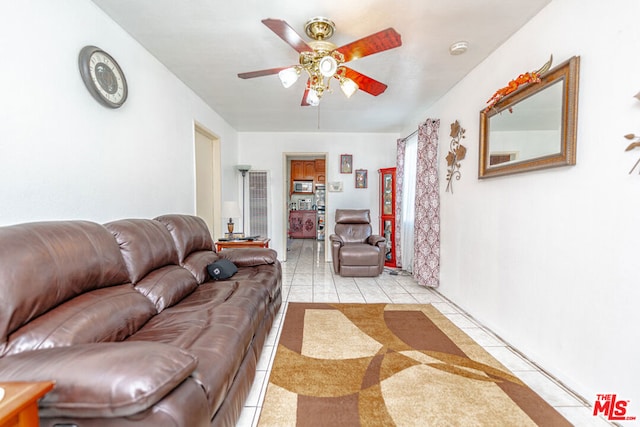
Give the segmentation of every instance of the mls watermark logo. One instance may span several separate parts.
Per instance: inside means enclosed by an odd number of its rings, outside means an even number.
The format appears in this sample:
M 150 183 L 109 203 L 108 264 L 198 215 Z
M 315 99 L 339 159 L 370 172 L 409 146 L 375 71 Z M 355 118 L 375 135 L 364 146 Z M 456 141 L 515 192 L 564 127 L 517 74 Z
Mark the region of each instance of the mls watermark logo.
M 636 416 L 627 416 L 627 407 L 630 402 L 629 400 L 618 399 L 616 394 L 597 394 L 595 403 L 594 404 L 593 416 L 602 415 L 608 420 L 613 421 L 636 420 Z

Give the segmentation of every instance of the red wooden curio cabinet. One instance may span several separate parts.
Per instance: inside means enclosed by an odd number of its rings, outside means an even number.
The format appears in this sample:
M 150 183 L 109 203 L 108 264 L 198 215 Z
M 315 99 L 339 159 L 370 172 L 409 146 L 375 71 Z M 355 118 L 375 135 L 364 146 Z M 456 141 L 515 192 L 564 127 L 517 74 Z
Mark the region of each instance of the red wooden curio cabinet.
M 396 167 L 391 168 L 384 168 L 379 170 L 380 184 L 380 233 L 386 240 L 385 266 L 394 268 L 397 266 L 396 259 L 395 236 L 396 232 L 395 228 L 396 224 L 396 193 L 395 189 L 396 181 Z

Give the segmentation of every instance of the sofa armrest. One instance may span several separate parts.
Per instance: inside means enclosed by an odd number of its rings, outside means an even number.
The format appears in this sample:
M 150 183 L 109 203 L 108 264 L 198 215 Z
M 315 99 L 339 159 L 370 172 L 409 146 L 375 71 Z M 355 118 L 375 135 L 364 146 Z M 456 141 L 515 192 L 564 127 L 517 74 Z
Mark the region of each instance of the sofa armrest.
M 239 267 L 247 267 L 261 265 L 275 264 L 277 261 L 277 253 L 275 250 L 267 248 L 258 248 L 248 247 L 250 248 L 226 249 L 218 253 L 219 257 L 230 261 Z
M 183 382 L 196 368 L 198 361 L 195 356 L 177 347 L 155 342 L 132 341 L 124 342 L 96 343 L 29 351 L 0 358 L 0 377 L 5 381 L 55 381 L 55 388 L 39 401 L 40 414 L 45 417 L 98 417 L 103 418 L 129 416 L 148 409 Z
M 331 234 L 329 238 L 332 243 L 333 246 L 333 244 L 337 244 L 341 247 L 344 243 L 343 239 L 339 236 L 336 234 Z
M 379 235 L 372 235 L 367 238 L 367 243 L 371 245 L 375 245 L 380 246 L 381 242 L 383 247 L 386 242 L 386 240 L 383 236 Z
M 329 238 L 331 242 L 331 254 L 333 267 L 336 274 L 339 274 L 340 268 L 339 254 L 340 248 L 344 245 L 344 241 L 339 235 L 335 234 L 331 234 Z

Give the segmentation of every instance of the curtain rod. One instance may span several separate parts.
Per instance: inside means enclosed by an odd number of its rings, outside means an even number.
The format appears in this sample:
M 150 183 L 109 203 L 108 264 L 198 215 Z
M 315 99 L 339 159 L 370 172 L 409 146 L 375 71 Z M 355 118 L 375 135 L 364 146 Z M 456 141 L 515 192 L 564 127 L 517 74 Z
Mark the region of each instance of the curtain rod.
M 417 129 L 413 132 L 407 136 L 403 138 L 400 139 L 403 141 L 405 141 L 410 138 L 417 134 L 419 131 L 420 124 Z M 428 124 L 431 120 L 432 123 L 434 123 L 439 119 L 427 119 L 424 123 L 424 124 Z
M 416 130 L 407 136 L 403 138 L 400 139 L 403 141 L 405 141 L 410 138 L 417 134 L 419 130 L 417 128 Z

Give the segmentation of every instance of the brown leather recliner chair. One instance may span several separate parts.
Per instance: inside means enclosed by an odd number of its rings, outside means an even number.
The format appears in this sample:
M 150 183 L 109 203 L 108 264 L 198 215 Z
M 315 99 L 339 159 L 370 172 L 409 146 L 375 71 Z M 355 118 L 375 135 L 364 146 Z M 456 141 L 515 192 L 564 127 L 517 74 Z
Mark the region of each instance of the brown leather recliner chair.
M 383 271 L 384 265 L 385 246 L 386 242 L 384 237 L 372 234 L 372 228 L 370 224 L 370 212 L 367 208 L 362 210 L 350 209 L 337 209 L 335 217 L 335 233 L 330 236 L 334 272 L 342 276 L 363 277 L 372 277 L 380 275 Z

